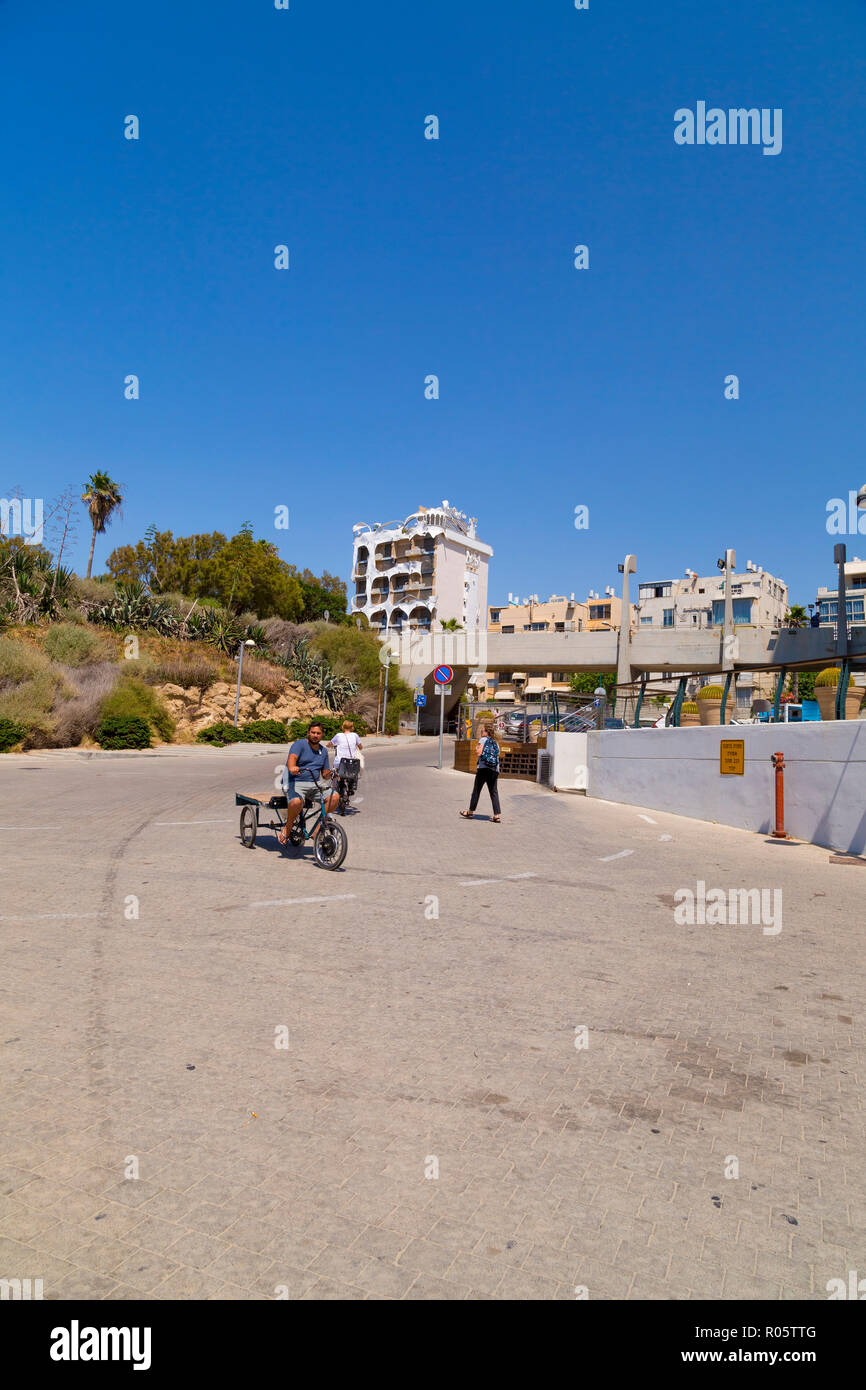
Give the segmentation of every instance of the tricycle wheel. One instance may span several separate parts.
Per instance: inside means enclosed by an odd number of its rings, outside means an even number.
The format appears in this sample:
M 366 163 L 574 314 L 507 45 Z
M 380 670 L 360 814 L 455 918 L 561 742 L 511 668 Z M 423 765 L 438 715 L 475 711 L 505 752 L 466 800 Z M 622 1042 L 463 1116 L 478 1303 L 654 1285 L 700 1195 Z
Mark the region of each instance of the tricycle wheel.
M 252 848 L 256 844 L 257 822 L 255 810 L 252 806 L 244 806 L 241 811 L 240 822 L 240 837 L 243 845 L 248 848 Z
M 348 845 L 347 836 L 344 828 L 329 816 L 324 822 L 315 838 L 315 857 L 320 866 L 326 869 L 335 870 L 340 867 L 346 856 Z

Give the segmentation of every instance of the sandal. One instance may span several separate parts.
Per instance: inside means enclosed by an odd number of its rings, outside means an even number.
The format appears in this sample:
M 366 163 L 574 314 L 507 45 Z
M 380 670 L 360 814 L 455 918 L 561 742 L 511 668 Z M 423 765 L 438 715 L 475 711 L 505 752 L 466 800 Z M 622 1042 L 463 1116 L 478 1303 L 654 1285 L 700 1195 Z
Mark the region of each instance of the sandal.
M 493 815 L 491 819 L 492 819 L 492 823 L 501 823 L 501 816 L 497 815 Z
M 474 818 L 474 813 L 470 811 L 462 810 L 459 813 L 461 817 L 465 818 L 470 819 Z

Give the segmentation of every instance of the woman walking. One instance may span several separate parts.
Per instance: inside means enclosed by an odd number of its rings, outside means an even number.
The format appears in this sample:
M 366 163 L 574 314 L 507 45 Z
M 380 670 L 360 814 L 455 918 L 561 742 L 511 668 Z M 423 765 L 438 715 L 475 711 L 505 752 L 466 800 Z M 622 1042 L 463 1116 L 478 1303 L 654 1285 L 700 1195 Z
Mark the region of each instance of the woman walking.
M 491 722 L 483 726 L 482 735 L 478 741 L 476 750 L 477 760 L 475 780 L 468 811 L 459 811 L 463 818 L 472 819 L 477 808 L 482 786 L 487 785 L 490 794 L 493 812 L 492 821 L 499 824 L 501 818 L 498 791 L 498 779 L 500 767 L 500 750 L 494 736 L 494 727 Z

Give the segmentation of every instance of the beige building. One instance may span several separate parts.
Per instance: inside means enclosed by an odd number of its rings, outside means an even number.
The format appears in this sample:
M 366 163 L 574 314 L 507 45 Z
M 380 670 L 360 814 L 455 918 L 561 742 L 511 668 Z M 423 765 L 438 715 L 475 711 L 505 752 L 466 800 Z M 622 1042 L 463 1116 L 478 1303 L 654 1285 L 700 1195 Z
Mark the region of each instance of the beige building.
M 579 601 L 573 593 L 569 596 L 553 595 L 543 602 L 536 594 L 519 603 L 510 596 L 507 605 L 490 605 L 488 612 L 488 632 L 514 633 L 529 632 L 579 632 L 620 629 L 622 602 L 609 587 L 603 595 L 590 591 L 585 601 Z M 546 690 L 565 692 L 570 690 L 570 672 L 563 670 L 532 671 L 508 670 L 477 672 L 473 684 L 477 698 L 485 700 L 518 701 L 527 696 L 533 697 Z

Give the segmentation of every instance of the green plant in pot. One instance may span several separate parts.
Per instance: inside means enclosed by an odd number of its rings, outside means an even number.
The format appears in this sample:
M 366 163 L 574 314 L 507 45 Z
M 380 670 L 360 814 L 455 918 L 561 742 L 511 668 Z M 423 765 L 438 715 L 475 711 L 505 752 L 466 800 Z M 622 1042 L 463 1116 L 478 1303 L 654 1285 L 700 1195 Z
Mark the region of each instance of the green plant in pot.
M 822 721 L 831 721 L 836 719 L 836 700 L 840 674 L 839 668 L 831 667 L 821 671 L 815 679 L 815 697 L 818 703 Z M 853 677 L 849 676 L 845 707 L 845 719 L 857 718 L 864 693 L 862 689 L 854 685 Z
M 721 721 L 721 706 L 724 695 L 723 686 L 710 684 L 698 690 L 696 700 L 701 725 L 719 725 Z
M 687 701 L 682 704 L 680 715 L 680 727 L 684 726 L 697 725 L 701 722 L 697 703 L 693 701 Z

